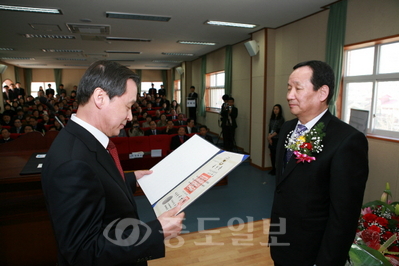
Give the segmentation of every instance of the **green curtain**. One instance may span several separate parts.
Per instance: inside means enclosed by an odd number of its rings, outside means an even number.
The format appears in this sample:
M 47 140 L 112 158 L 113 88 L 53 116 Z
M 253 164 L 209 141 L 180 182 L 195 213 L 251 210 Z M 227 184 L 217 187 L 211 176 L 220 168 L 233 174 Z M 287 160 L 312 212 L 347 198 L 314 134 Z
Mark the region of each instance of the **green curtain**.
M 343 59 L 343 50 L 345 38 L 346 21 L 347 7 L 347 0 L 343 0 L 334 4 L 330 6 L 327 31 L 326 59 L 326 62 L 333 68 L 335 75 L 335 88 L 334 95 L 329 104 L 329 108 L 330 112 L 334 115 L 336 114 L 336 107 L 335 103 L 339 92 L 339 88 L 341 79 Z
M 231 95 L 232 91 L 232 47 L 233 46 L 230 45 L 226 46 L 225 59 L 225 94 Z
M 166 95 L 167 95 L 169 91 L 168 88 L 168 83 L 167 74 L 167 70 L 162 70 L 162 80 L 164 87 L 166 91 Z
M 16 83 L 17 82 L 21 82 L 20 73 L 20 68 L 15 66 L 14 65 L 15 80 L 14 82 Z M 22 84 L 21 85 L 22 87 Z
M 59 85 L 62 84 L 62 69 L 54 69 L 54 74 L 56 86 L 56 94 L 57 94 L 61 93 L 59 91 Z
M 137 91 L 140 96 L 141 94 L 141 81 L 142 75 L 142 71 L 141 69 L 139 70 L 135 70 L 136 74 L 139 76 L 140 80 L 139 84 L 135 84 L 137 85 Z
M 199 115 L 203 117 L 207 116 L 206 115 L 205 97 L 206 81 L 206 55 L 205 55 L 201 57 L 201 84 L 199 90 L 199 100 L 198 98 L 199 106 Z
M 31 95 L 31 90 L 32 74 L 32 69 L 25 68 L 24 70 L 25 84 L 26 95 Z

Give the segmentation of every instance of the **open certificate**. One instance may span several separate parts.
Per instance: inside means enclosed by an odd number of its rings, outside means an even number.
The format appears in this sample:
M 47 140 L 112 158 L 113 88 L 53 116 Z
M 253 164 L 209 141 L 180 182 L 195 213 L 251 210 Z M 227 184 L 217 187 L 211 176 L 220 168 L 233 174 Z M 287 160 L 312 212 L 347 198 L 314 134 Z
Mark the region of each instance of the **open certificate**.
M 156 216 L 160 215 L 164 212 L 174 208 L 181 200 L 183 203 L 180 211 L 182 211 L 214 185 L 221 179 L 242 162 L 250 156 L 221 150 L 207 141 L 195 134 L 186 142 L 151 169 L 153 173 L 138 180 L 138 182 L 154 209 Z

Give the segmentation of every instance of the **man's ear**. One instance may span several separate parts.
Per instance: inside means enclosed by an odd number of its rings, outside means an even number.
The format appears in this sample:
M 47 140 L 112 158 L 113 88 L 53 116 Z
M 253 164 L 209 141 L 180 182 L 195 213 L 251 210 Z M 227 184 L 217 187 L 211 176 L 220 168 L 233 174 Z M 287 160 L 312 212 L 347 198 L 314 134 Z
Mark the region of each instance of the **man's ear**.
M 109 96 L 108 95 L 102 88 L 98 87 L 94 90 L 93 95 L 93 99 L 94 103 L 98 109 L 102 109 L 109 100 Z
M 329 87 L 326 85 L 322 85 L 324 86 L 320 87 L 318 91 L 320 103 L 321 102 L 327 101 L 327 100 L 329 93 Z

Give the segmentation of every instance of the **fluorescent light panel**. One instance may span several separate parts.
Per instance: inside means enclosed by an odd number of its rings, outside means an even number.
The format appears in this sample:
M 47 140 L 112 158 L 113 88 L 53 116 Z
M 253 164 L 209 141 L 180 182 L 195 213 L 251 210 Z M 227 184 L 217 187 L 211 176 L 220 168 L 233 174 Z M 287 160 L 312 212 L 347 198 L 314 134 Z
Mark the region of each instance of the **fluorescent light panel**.
M 152 60 L 152 62 L 159 63 L 180 63 L 183 61 L 169 60 Z
M 14 51 L 14 48 L 0 48 L 0 51 Z
M 162 52 L 163 55 L 179 56 L 194 56 L 194 54 L 190 53 L 170 53 Z
M 106 12 L 106 17 L 109 18 L 129 19 L 138 20 L 156 21 L 161 22 L 167 22 L 172 18 L 167 16 L 163 16 L 144 14 L 125 13 L 121 12 Z
M 85 58 L 56 58 L 56 60 L 63 61 L 87 61 L 87 59 Z
M 141 54 L 142 52 L 131 51 L 127 51 L 111 50 L 105 50 L 106 53 L 117 53 L 132 54 Z
M 34 7 L 18 6 L 0 5 L 0 10 L 15 11 L 27 12 L 36 13 L 56 14 L 62 14 L 61 10 L 60 9 L 50 8 L 38 8 Z
M 106 37 L 106 40 L 115 41 L 126 41 L 143 42 L 151 42 L 151 39 L 132 38 L 122 37 Z
M 182 41 L 181 40 L 177 41 L 178 43 L 183 44 L 199 45 L 216 45 L 216 43 L 212 42 L 196 41 Z
M 214 21 L 209 20 L 204 23 L 208 25 L 221 26 L 235 27 L 242 28 L 249 28 L 251 29 L 257 27 L 257 25 L 253 24 L 237 23 L 233 22 L 215 21 Z
M 25 37 L 28 38 L 36 38 L 53 39 L 75 39 L 75 36 L 71 35 L 56 35 L 38 34 L 25 34 Z
M 79 53 L 83 52 L 83 50 L 69 49 L 48 49 L 42 48 L 44 49 L 40 49 L 44 52 L 49 52 L 66 53 Z
M 35 58 L 23 57 L 3 57 L 0 59 L 7 60 L 35 60 Z
M 161 68 L 167 68 L 170 66 L 164 65 L 145 65 L 145 67 Z

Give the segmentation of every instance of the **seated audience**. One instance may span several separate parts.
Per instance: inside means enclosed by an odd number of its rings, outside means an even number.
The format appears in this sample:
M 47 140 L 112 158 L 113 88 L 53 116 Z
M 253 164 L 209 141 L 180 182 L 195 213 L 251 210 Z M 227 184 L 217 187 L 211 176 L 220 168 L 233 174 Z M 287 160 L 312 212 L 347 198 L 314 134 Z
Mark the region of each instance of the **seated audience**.
M 194 123 L 195 122 L 194 119 L 190 118 L 186 120 L 188 121 L 187 122 L 186 133 L 189 134 L 194 133 L 198 133 L 198 130 Z
M 60 131 L 63 127 L 61 125 L 58 121 L 59 120 L 54 120 L 54 124 L 55 130 Z
M 4 128 L 1 131 L 2 138 L 0 140 L 0 144 L 2 143 L 6 143 L 11 141 L 14 140 L 10 138 L 10 131 L 8 129 Z
M 181 113 L 181 109 L 179 104 L 178 104 L 176 100 L 173 100 L 171 104 L 171 109 L 173 109 L 177 112 L 175 113 Z
M 150 127 L 150 124 L 152 120 L 152 117 L 148 115 L 145 117 L 146 121 L 142 124 L 143 129 L 144 128 Z
M 140 125 L 138 121 L 134 121 L 133 124 L 132 128 L 129 129 L 128 133 L 129 137 L 142 136 L 144 136 L 144 133 L 140 127 Z
M 3 126 L 10 126 L 10 128 L 11 128 L 13 124 L 12 124 L 11 120 L 11 116 L 8 114 L 4 114 L 3 112 L 3 117 L 1 122 L 0 120 L 0 124 Z
M 33 130 L 36 131 L 40 132 L 41 133 L 45 133 L 45 129 L 43 125 L 38 123 L 38 119 L 34 116 L 31 116 L 31 117 L 29 121 L 30 125 L 31 125 Z
M 167 122 L 167 118 L 165 114 L 161 114 L 160 117 L 160 119 L 157 123 L 157 127 L 162 127 L 166 126 L 168 121 Z
M 171 109 L 170 112 L 170 119 L 173 120 L 177 120 L 178 118 L 177 114 L 175 109 Z
M 24 133 L 29 133 L 34 131 L 32 126 L 30 125 L 25 125 L 24 128 Z
M 164 134 L 172 135 L 173 134 L 177 134 L 177 130 L 174 126 L 174 125 L 173 121 L 169 120 L 167 122 L 166 128 L 161 132 Z
M 212 137 L 207 134 L 208 133 L 208 129 L 206 125 L 201 125 L 199 128 L 199 136 L 205 139 L 211 143 L 214 144 L 213 139 Z
M 185 127 L 180 127 L 178 130 L 178 135 L 174 136 L 171 138 L 170 149 L 173 150 L 174 150 L 184 143 L 184 142 L 188 140 L 189 138 L 186 134 L 185 136 L 186 130 L 185 132 Z
M 21 120 L 17 118 L 17 119 L 14 120 L 14 125 L 11 129 L 10 132 L 13 133 L 23 133 L 23 129 Z
M 187 125 L 187 123 L 188 122 L 184 121 L 184 115 L 181 113 L 180 113 L 177 118 L 177 122 L 176 120 L 174 123 L 176 126 Z
M 151 121 L 150 124 L 150 129 L 146 130 L 145 132 L 145 136 L 156 135 L 162 134 L 162 132 L 157 129 L 156 130 L 156 125 L 155 121 Z

